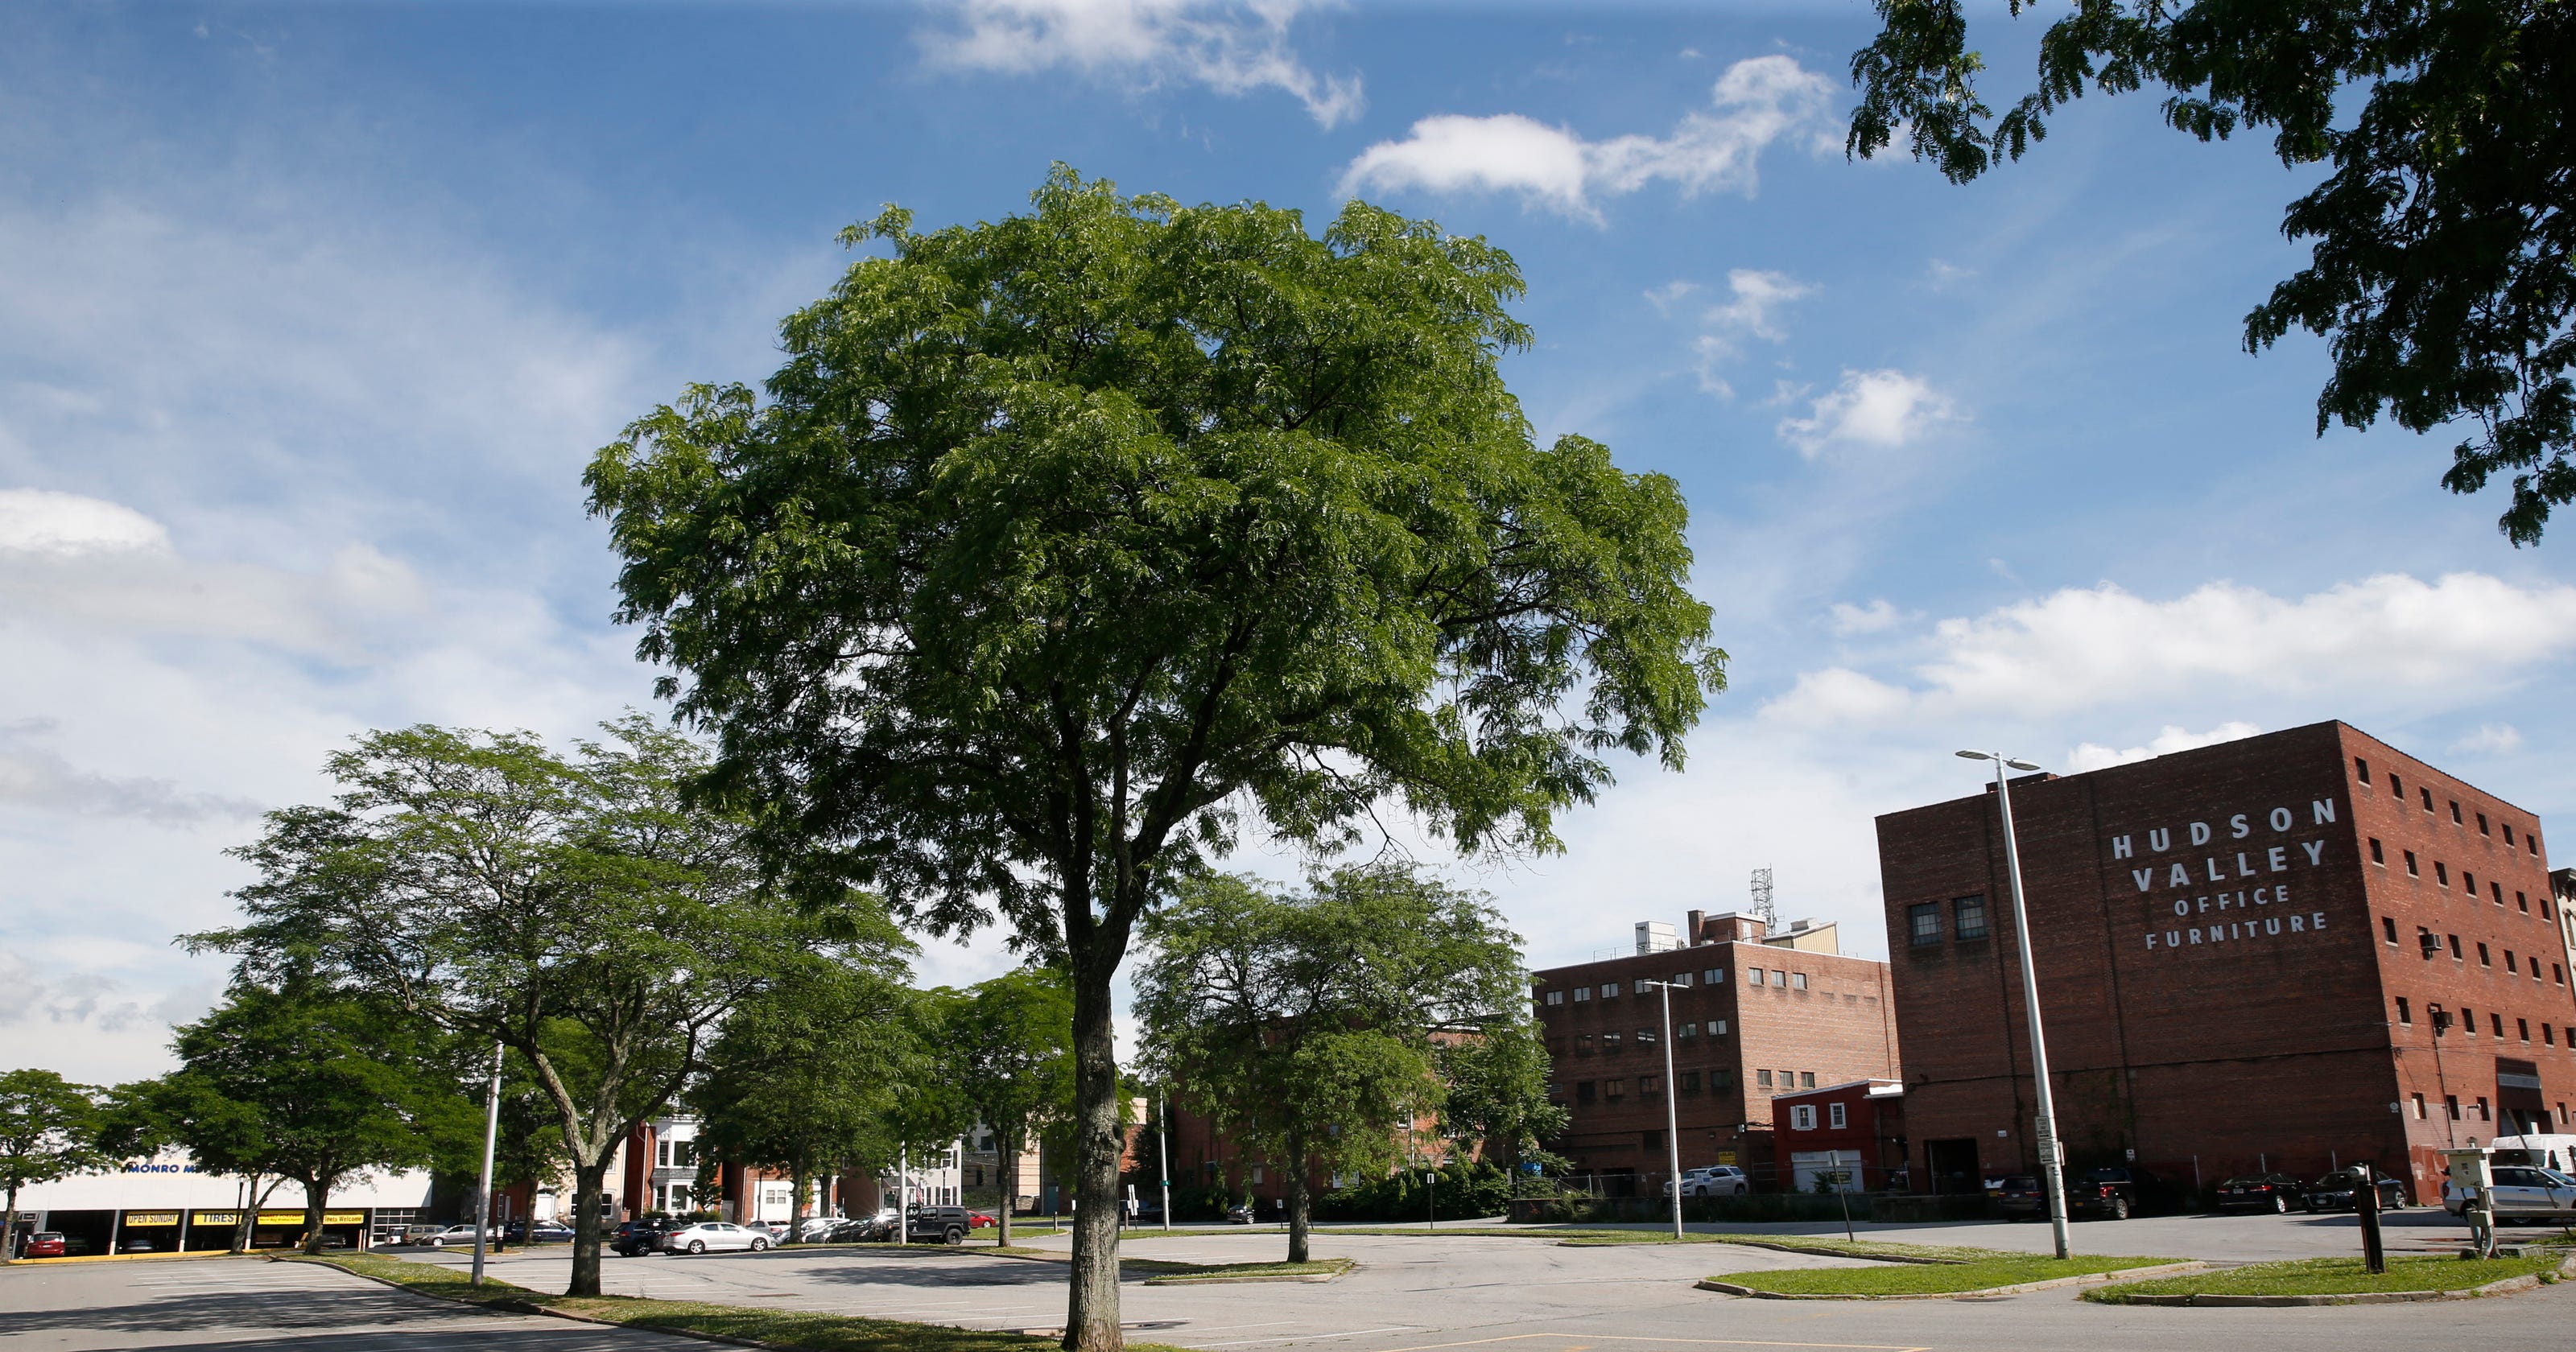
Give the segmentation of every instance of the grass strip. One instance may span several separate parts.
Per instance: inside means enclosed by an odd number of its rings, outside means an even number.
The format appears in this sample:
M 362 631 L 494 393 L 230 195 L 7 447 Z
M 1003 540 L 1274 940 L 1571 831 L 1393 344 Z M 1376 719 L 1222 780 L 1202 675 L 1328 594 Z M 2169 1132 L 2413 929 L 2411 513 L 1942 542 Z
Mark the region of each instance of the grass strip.
M 2513 1277 L 2552 1273 L 2565 1258 L 2558 1256 L 2466 1260 L 2455 1257 L 2414 1256 L 2390 1257 L 2385 1274 L 2370 1274 L 2359 1256 L 2270 1262 L 2121 1284 L 2084 1292 L 2083 1300 L 2120 1305 L 2139 1295 L 2331 1295 L 2381 1292 L 2458 1291 Z
M 1287 1280 L 1337 1276 L 1350 1270 L 1357 1264 L 1349 1258 L 1329 1258 L 1299 1263 L 1287 1262 L 1185 1265 L 1181 1264 L 1156 1264 L 1175 1270 L 1148 1278 L 1147 1286 L 1215 1284 L 1246 1281 Z
M 2140 1256 L 2080 1256 L 2062 1260 L 2048 1256 L 1991 1254 L 1973 1261 L 1919 1262 L 1860 1268 L 1800 1268 L 1720 1274 L 1710 1280 L 1777 1294 L 1825 1296 L 1886 1296 L 1951 1294 L 2176 1263 L 2187 1260 Z
M 576 1297 L 543 1294 L 489 1277 L 477 1288 L 467 1274 L 441 1266 L 359 1254 L 285 1258 L 331 1266 L 425 1294 L 504 1312 L 560 1314 L 625 1327 L 728 1340 L 796 1352 L 1058 1352 L 1060 1341 L 1051 1337 L 806 1311 L 618 1296 Z M 1164 1344 L 1127 1342 L 1132 1352 L 1186 1352 Z

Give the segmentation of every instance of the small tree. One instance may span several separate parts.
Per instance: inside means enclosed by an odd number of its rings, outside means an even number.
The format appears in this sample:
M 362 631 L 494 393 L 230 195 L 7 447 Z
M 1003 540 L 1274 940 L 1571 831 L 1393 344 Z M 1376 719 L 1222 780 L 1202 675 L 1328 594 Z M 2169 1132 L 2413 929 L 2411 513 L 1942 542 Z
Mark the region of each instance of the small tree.
M 192 938 L 194 946 L 235 952 L 251 976 L 283 964 L 305 964 L 486 1047 L 497 1041 L 524 1058 L 549 1098 L 576 1176 L 575 1244 L 569 1295 L 598 1294 L 605 1171 L 618 1148 L 703 1068 L 706 1043 L 726 1014 L 747 998 L 822 961 L 827 931 L 859 951 L 892 936 L 846 893 L 814 899 L 821 919 L 802 916 L 792 898 L 766 886 L 745 819 L 683 798 L 705 763 L 695 744 L 633 715 L 608 725 L 609 737 L 558 757 L 528 733 L 490 734 L 426 727 L 368 734 L 327 766 L 343 790 L 334 803 L 271 812 L 263 840 L 239 852 L 261 875 L 238 893 L 249 923 Z
M 1402 1155 L 1398 1139 L 1420 1110 L 1440 1103 L 1434 1031 L 1507 1019 L 1524 998 L 1518 940 L 1482 900 L 1399 866 L 1335 870 L 1304 896 L 1276 894 L 1243 877 L 1218 877 L 1187 883 L 1148 929 L 1149 956 L 1136 984 L 1146 1060 L 1175 1086 L 1186 1105 L 1210 1118 L 1256 1159 L 1280 1169 L 1287 1188 L 1290 1262 L 1307 1261 L 1311 1220 L 1310 1174 L 1385 1172 Z
M 1000 1165 L 1001 1201 L 996 1213 L 1000 1244 L 1009 1246 L 1021 1155 L 1027 1144 L 1050 1125 L 1072 1119 L 1072 996 L 1060 972 L 1047 968 L 1025 968 L 979 984 L 949 1005 L 940 1040 L 941 1052 L 970 1111 L 992 1132 Z
M 26 1068 L 0 1073 L 0 1186 L 5 1186 L 5 1245 L 0 1245 L 0 1261 L 14 1261 L 19 1251 L 16 1222 L 18 1194 L 26 1187 L 108 1167 L 112 1160 L 96 1143 L 100 1106 L 96 1089 L 68 1081 L 51 1070 Z
M 1481 1147 L 1491 1150 L 1518 1194 L 1528 1171 L 1563 1167 L 1563 1159 L 1545 1150 L 1545 1143 L 1562 1135 L 1570 1120 L 1569 1110 L 1551 1101 L 1549 1091 L 1550 1059 L 1540 1030 L 1522 1007 L 1460 1037 L 1443 1040 L 1437 1048 L 1438 1072 L 1446 1090 L 1441 1112 L 1441 1132 L 1463 1154 Z
M 641 419 L 593 461 L 586 480 L 622 557 L 620 619 L 648 626 L 641 654 L 671 667 L 680 715 L 721 733 L 715 783 L 761 800 L 779 830 L 935 933 L 1006 921 L 1020 950 L 1066 971 L 1073 1007 L 1077 1218 L 1065 1345 L 1097 1352 L 1120 1347 L 1118 1241 L 1121 1081 L 1113 1034 L 1113 987 L 1138 925 L 1173 885 L 1230 851 L 1250 816 L 1293 842 L 1344 842 L 1392 803 L 1466 850 L 1555 849 L 1555 815 L 1595 796 L 1614 750 L 1680 766 L 1683 738 L 1722 679 L 1706 608 L 1687 594 L 1686 511 L 1671 479 L 1623 473 L 1600 443 L 1568 435 L 1543 448 L 1502 380 L 1498 358 L 1530 337 L 1506 309 L 1523 287 L 1511 257 L 1489 244 L 1354 202 L 1317 238 L 1294 210 L 1126 197 L 1058 167 L 1026 216 L 918 234 L 898 208 L 844 237 L 886 247 L 784 325 L 785 361 L 766 386 L 701 386 Z
M 885 972 L 829 965 L 800 980 L 776 986 L 742 1003 L 729 1018 L 708 1056 L 708 1070 L 687 1095 L 700 1120 L 701 1173 L 724 1161 L 788 1172 L 795 1198 L 789 1243 L 801 1238 L 810 1180 L 850 1159 L 891 1160 L 899 1134 L 897 1086 L 919 1074 L 926 1062 L 919 1030 L 919 1000 Z
M 446 1072 L 443 1036 L 379 1002 L 316 989 L 306 982 L 275 990 L 237 982 L 221 1006 L 179 1031 L 173 1045 L 182 1065 L 161 1080 L 133 1088 L 125 1097 L 148 1114 L 156 1134 L 187 1149 L 202 1169 L 248 1176 L 263 1199 L 260 1179 L 297 1181 L 306 1195 L 305 1250 L 321 1253 L 329 1195 L 344 1181 L 369 1169 L 422 1166 L 477 1133 L 479 1119 Z M 246 1224 L 234 1247 L 247 1249 Z

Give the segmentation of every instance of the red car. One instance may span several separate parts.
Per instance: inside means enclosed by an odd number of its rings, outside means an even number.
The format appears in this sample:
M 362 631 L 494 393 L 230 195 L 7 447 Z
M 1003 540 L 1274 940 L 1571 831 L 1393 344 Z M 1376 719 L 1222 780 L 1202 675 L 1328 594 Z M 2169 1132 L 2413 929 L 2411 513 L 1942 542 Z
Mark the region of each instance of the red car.
M 969 1225 L 980 1228 L 989 1228 L 997 1226 L 997 1220 L 993 1214 L 971 1209 L 968 1214 Z
M 64 1235 L 58 1232 L 34 1232 L 28 1236 L 21 1256 L 28 1258 L 64 1257 L 67 1250 Z

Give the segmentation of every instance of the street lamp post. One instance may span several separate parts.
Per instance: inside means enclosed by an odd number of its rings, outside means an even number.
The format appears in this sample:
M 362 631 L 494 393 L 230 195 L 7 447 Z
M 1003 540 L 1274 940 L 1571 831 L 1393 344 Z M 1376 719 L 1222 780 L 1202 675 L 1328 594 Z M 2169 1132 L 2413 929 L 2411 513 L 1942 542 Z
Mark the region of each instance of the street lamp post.
M 497 1043 L 487 1096 L 487 1126 L 478 1179 L 475 1243 L 469 1285 L 483 1285 L 489 1228 L 492 1175 L 496 1151 L 499 1093 L 504 1051 L 503 1045 Z
M 1643 980 L 1637 984 L 1656 986 L 1660 993 L 1664 1068 L 1663 1095 L 1667 1108 L 1668 1185 L 1671 1191 L 1673 1232 L 1677 1241 L 1684 1237 L 1681 1177 L 1678 1152 L 1677 1103 L 1672 1046 L 1672 1023 L 1670 1015 L 1670 982 Z
M 1167 1231 L 1173 1228 L 1171 1212 L 1171 1191 L 1168 1149 L 1169 1118 L 1167 1089 L 1159 1090 L 1158 1117 L 1158 1148 L 1161 1176 L 1162 1226 Z
M 2040 1177 L 2048 1202 L 2056 1256 L 2062 1260 L 2071 1256 L 2058 1140 L 2026 906 L 2005 770 L 2038 771 L 2037 765 L 1992 752 L 1963 750 L 1956 753 L 1961 758 L 1993 762 L 2012 907 L 2015 938 L 2022 975 L 2036 1089 L 2036 1130 Z

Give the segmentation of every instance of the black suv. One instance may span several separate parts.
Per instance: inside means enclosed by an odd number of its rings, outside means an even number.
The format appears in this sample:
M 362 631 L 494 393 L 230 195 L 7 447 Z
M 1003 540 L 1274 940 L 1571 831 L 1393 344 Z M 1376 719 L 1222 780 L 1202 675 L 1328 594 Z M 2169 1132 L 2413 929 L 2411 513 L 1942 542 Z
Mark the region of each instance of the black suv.
M 2281 1172 L 2230 1177 L 2220 1183 L 2213 1193 L 2214 1208 L 2220 1212 L 2243 1211 L 2268 1211 L 2285 1214 L 2294 1204 L 2305 1206 L 2307 1187 L 2297 1179 Z
M 2356 1210 L 2357 1185 L 2351 1170 L 2337 1170 L 2321 1177 L 2308 1185 L 2304 1197 L 2305 1208 L 2311 1212 L 2342 1211 Z M 2380 1210 L 2402 1210 L 2407 1204 L 2406 1183 L 2396 1178 L 2380 1176 L 2375 1178 Z
M 623 1256 L 634 1257 L 658 1250 L 664 1235 L 684 1225 L 680 1219 L 668 1216 L 650 1216 L 620 1223 L 608 1246 Z
M 2125 1166 L 2107 1166 L 2088 1169 L 2067 1184 L 2070 1214 L 2092 1214 L 2118 1220 L 2157 1209 L 2162 1193 L 2161 1181 L 2148 1171 Z

